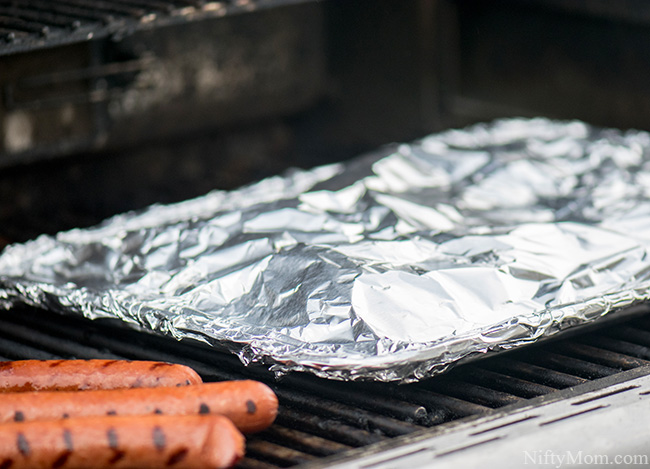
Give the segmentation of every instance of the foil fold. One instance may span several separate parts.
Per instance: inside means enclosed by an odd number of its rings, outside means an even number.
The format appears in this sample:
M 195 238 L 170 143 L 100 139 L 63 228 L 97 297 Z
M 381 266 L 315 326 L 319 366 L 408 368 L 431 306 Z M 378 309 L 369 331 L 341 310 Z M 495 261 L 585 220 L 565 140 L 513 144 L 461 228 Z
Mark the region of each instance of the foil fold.
M 184 202 L 118 215 L 93 228 L 78 229 L 8 246 L 0 256 L 0 306 L 8 309 L 21 302 L 59 312 L 120 319 L 144 329 L 181 339 L 192 338 L 234 351 L 245 363 L 264 362 L 277 372 L 308 371 L 323 377 L 346 380 L 365 379 L 408 382 L 436 374 L 459 362 L 490 352 L 518 347 L 575 326 L 591 322 L 648 299 L 650 292 L 650 135 L 644 132 L 598 129 L 581 122 L 559 122 L 540 118 L 503 120 L 435 134 L 409 144 L 394 145 L 348 162 L 286 173 L 230 192 L 218 191 Z

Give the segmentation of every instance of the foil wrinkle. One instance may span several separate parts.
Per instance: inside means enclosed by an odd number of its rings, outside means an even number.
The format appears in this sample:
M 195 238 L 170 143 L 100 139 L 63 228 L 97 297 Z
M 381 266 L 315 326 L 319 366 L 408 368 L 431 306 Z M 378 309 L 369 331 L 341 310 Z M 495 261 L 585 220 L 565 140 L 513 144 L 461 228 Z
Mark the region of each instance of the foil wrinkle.
M 408 382 L 436 374 L 463 360 L 527 344 L 649 299 L 650 291 L 650 135 L 644 132 L 597 129 L 579 121 L 562 122 L 540 119 L 506 119 L 435 134 L 412 143 L 394 145 L 347 162 L 305 170 L 296 170 L 230 192 L 218 191 L 184 202 L 118 215 L 93 228 L 77 229 L 9 246 L 0 254 L 0 306 L 7 308 L 22 303 L 93 318 L 118 318 L 144 329 L 181 339 L 190 337 L 233 350 L 245 363 L 264 362 L 277 372 L 308 371 L 323 377 L 346 380 L 365 379 Z

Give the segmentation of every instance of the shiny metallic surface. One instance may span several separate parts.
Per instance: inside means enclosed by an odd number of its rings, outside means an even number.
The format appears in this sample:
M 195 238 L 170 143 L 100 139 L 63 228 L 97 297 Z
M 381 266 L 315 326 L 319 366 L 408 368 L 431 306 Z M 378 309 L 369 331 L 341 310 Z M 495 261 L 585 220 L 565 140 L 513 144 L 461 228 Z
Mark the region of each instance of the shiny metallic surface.
M 279 373 L 301 369 L 328 378 L 411 381 L 440 372 L 459 361 L 487 352 L 520 346 L 649 298 L 650 268 L 646 252 L 650 246 L 650 134 L 596 129 L 580 122 L 510 119 L 429 136 L 415 143 L 394 146 L 352 161 L 279 176 L 230 192 L 215 191 L 200 198 L 113 217 L 98 227 L 66 232 L 7 247 L 0 257 L 0 303 L 6 307 L 21 302 L 94 318 L 115 317 L 176 338 L 190 337 L 231 348 L 244 362 L 263 361 Z

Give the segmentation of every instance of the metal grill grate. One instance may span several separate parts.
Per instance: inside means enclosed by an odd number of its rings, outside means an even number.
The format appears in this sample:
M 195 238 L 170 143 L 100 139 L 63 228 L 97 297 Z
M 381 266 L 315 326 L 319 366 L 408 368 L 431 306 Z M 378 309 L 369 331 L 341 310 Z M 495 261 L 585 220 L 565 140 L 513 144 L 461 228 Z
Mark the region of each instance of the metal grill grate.
M 193 366 L 206 381 L 254 378 L 270 384 L 279 397 L 281 405 L 277 421 L 270 429 L 249 438 L 246 457 L 240 464 L 241 468 L 258 469 L 295 466 L 411 433 L 465 417 L 482 414 L 532 398 L 650 364 L 650 319 L 647 315 L 589 333 L 461 366 L 442 376 L 405 386 L 381 383 L 354 383 L 332 382 L 307 375 L 291 374 L 278 381 L 264 368 L 242 366 L 236 357 L 196 344 L 176 341 L 128 329 L 112 321 L 89 321 L 82 318 L 62 316 L 28 308 L 17 308 L 0 316 L 0 357 L 5 360 L 31 358 L 120 358 L 164 360 Z
M 303 2 L 307 0 L 223 0 L 219 1 L 197 0 L 60 0 L 0 0 L 0 55 L 95 39 L 112 35 L 121 35 L 128 32 L 157 25 L 172 24 L 209 17 L 217 17 Z

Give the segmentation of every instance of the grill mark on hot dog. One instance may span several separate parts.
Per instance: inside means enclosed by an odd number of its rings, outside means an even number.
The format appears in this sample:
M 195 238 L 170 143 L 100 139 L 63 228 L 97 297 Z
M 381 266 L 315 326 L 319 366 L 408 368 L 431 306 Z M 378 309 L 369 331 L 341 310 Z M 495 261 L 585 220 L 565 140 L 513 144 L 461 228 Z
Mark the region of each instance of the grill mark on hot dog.
M 184 459 L 185 459 L 188 453 L 188 449 L 186 448 L 181 448 L 172 454 L 166 462 L 166 466 L 171 466 L 180 462 Z
M 108 444 L 110 449 L 117 450 L 118 448 L 119 443 L 117 434 L 114 428 L 110 427 L 107 431 L 107 436 Z
M 201 403 L 199 407 L 199 414 L 209 414 L 210 412 L 210 407 L 205 403 Z
M 126 452 L 119 450 L 115 450 L 114 455 L 107 461 L 111 464 L 115 464 L 126 456 Z
M 254 401 L 250 400 L 247 400 L 246 403 L 247 412 L 250 414 L 254 414 L 256 412 L 257 408 L 257 407 Z
M 196 414 L 189 416 L 142 416 L 96 417 L 66 421 L 48 420 L 0 425 L 0 469 L 12 469 L 38 467 L 45 469 L 61 469 L 89 465 L 106 468 L 129 467 L 164 467 L 168 468 L 189 467 L 230 467 L 242 457 L 244 452 L 244 438 L 226 417 L 213 415 L 201 416 Z M 30 448 L 28 456 L 23 455 L 16 445 L 16 437 L 20 432 L 29 442 Z M 70 434 L 69 441 L 65 435 L 66 430 Z
M 216 414 L 227 415 L 244 433 L 259 431 L 269 426 L 275 417 L 277 410 L 277 400 L 271 390 L 265 385 L 251 381 L 209 383 L 181 388 L 171 388 L 89 391 L 80 392 L 72 391 L 18 393 L 0 394 L 0 422 L 5 423 L 13 422 L 17 412 L 23 412 L 25 421 L 60 419 L 63 423 L 61 429 L 68 428 L 74 433 L 67 420 L 61 419 L 68 414 L 70 419 L 81 417 L 104 417 L 111 419 L 124 415 L 161 415 L 177 414 L 206 416 Z M 114 424 L 109 423 L 102 431 L 102 440 L 106 441 L 104 435 L 108 427 L 114 427 L 120 436 L 121 447 L 125 437 Z M 168 450 L 165 454 L 165 458 L 178 447 L 170 447 L 169 431 L 163 427 L 167 435 Z M 9 438 L 9 444 L 15 449 L 16 432 Z M 151 428 L 145 433 L 145 438 L 151 442 Z M 29 434 L 25 433 L 26 437 L 32 442 Z M 7 455 L 0 454 L 0 460 Z
M 0 362 L 0 392 L 44 391 L 49 390 L 63 391 L 68 390 L 101 389 L 132 388 L 135 382 L 137 387 L 155 387 L 194 384 L 202 383 L 201 377 L 192 369 L 183 365 L 164 362 L 117 360 L 113 359 L 107 360 L 98 359 L 90 360 L 58 360 L 21 360 Z M 52 375 L 53 370 L 58 374 Z
M 160 426 L 154 426 L 152 433 L 153 441 L 154 445 L 158 451 L 163 451 L 166 446 L 166 437 L 164 432 Z
M 74 450 L 74 446 L 71 432 L 67 429 L 63 429 L 63 439 L 66 450 L 60 454 L 57 458 L 52 464 L 52 468 L 56 469 L 64 466 Z
M 63 466 L 64 466 L 68 459 L 71 455 L 71 451 L 64 451 L 52 464 L 52 469 L 57 469 Z
M 22 455 L 26 457 L 30 455 L 31 449 L 29 443 L 23 433 L 18 433 L 16 443 L 19 451 Z
M 113 456 L 108 460 L 109 464 L 114 464 L 121 460 L 121 459 L 125 457 L 126 453 L 119 449 L 119 442 L 117 433 L 115 429 L 111 427 L 108 429 L 106 434 L 109 448 L 114 451 Z
M 14 421 L 17 422 L 21 422 L 25 420 L 25 417 L 23 412 L 21 411 L 16 411 L 14 414 Z
M 63 419 L 67 419 L 69 418 L 69 414 L 66 413 L 65 412 L 62 416 Z
M 66 450 L 70 452 L 72 452 L 74 448 L 73 441 L 71 433 L 67 428 L 63 432 L 63 438 Z

